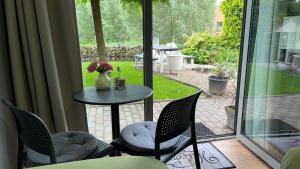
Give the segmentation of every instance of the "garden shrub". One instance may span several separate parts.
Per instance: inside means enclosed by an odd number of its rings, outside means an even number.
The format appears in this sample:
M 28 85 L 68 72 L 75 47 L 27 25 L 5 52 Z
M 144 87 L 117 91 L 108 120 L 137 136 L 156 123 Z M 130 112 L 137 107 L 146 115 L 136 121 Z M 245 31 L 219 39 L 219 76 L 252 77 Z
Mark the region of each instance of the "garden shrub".
M 241 31 L 242 27 L 243 13 L 243 1 L 241 0 L 224 0 L 221 5 L 221 10 L 224 16 L 224 20 L 222 28 L 222 40 L 226 46 L 235 49 L 239 48 L 240 44 Z
M 195 62 L 199 64 L 212 64 L 228 62 L 231 63 L 236 63 L 238 62 L 239 54 L 239 48 L 234 49 L 234 48 L 227 47 L 222 40 L 222 37 L 219 35 L 211 35 L 205 32 L 198 32 L 200 33 L 195 33 L 195 34 L 188 38 L 182 50 L 182 53 L 186 55 L 190 55 L 195 57 Z
M 212 64 L 213 61 L 216 56 L 218 56 L 218 52 L 220 47 L 220 36 L 218 35 L 211 35 L 205 32 L 198 32 L 189 37 L 184 45 L 184 49 L 183 47 L 182 53 L 186 55 L 190 55 L 195 57 L 195 62 L 199 64 Z
M 213 58 L 213 63 L 225 63 L 223 62 L 230 63 L 238 63 L 240 51 L 237 49 L 233 49 L 227 48 L 221 47 L 223 48 L 219 48 L 217 54 L 218 52 L 218 56 Z
M 204 32 L 199 32 L 194 34 L 190 37 L 187 40 L 182 51 L 183 54 L 187 55 L 191 55 L 195 57 L 195 62 L 199 64 L 215 64 L 227 62 L 232 63 L 238 63 L 241 32 L 243 16 L 243 2 L 240 0 L 224 0 L 221 5 L 221 9 L 224 16 L 224 21 L 221 34 L 215 34 L 215 35 Z

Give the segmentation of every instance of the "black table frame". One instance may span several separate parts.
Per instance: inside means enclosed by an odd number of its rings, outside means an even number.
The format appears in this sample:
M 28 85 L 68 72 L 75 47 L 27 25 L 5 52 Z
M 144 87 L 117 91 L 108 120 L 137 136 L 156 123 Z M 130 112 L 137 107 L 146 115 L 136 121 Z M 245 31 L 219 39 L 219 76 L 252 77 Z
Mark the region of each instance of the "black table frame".
M 147 95 L 146 95 L 137 99 L 134 99 L 127 101 L 115 103 L 98 103 L 94 102 L 84 101 L 81 99 L 79 99 L 74 95 L 78 92 L 84 90 L 82 89 L 78 91 L 73 94 L 73 99 L 78 102 L 86 104 L 97 105 L 110 105 L 111 107 L 111 112 L 112 128 L 112 132 L 113 140 L 119 138 L 120 134 L 120 126 L 119 109 L 119 105 L 124 104 L 131 103 L 143 100 L 151 96 L 153 93 L 152 89 L 149 88 L 147 89 L 152 91 Z M 143 86 L 141 85 L 136 85 L 139 86 Z M 130 85 L 133 86 L 135 85 Z M 146 87 L 145 85 L 144 87 Z
M 120 126 L 119 111 L 119 106 L 118 104 L 115 104 L 111 105 L 111 112 L 112 128 L 112 135 L 114 141 L 116 139 L 119 138 L 120 134 Z

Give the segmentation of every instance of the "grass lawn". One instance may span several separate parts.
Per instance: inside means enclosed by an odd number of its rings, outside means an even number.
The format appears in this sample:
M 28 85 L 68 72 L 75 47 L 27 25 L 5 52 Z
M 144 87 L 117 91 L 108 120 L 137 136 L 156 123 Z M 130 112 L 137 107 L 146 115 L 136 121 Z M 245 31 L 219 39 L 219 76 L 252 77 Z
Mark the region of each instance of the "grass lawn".
M 247 77 L 247 82 L 246 87 L 248 87 L 246 90 L 246 95 L 251 96 L 258 96 L 273 95 L 294 94 L 299 94 L 300 92 L 300 76 L 295 74 L 290 73 L 285 71 L 278 70 L 273 67 L 268 68 L 267 66 L 257 65 L 252 65 L 253 68 L 251 68 L 256 70 L 256 71 L 255 75 L 250 76 L 252 77 Z M 251 69 L 247 69 L 248 73 L 246 74 L 250 75 Z M 251 65 L 248 65 L 249 68 Z
M 179 82 L 165 77 L 158 74 L 154 74 L 153 76 L 154 84 L 154 99 L 157 100 L 172 99 L 181 98 L 189 95 L 195 92 L 197 89 L 195 88 Z M 135 68 L 134 66 L 134 62 L 132 61 L 110 61 L 109 64 L 110 62 L 115 70 L 118 65 L 121 69 L 121 76 L 126 78 L 127 82 L 127 84 L 143 84 L 143 72 L 140 70 Z M 84 86 L 92 86 L 94 85 L 94 81 L 97 75 L 97 73 L 88 73 L 87 68 L 90 62 L 83 62 L 82 65 L 84 82 Z M 117 76 L 117 71 L 113 70 L 111 74 L 112 79 L 113 78 Z

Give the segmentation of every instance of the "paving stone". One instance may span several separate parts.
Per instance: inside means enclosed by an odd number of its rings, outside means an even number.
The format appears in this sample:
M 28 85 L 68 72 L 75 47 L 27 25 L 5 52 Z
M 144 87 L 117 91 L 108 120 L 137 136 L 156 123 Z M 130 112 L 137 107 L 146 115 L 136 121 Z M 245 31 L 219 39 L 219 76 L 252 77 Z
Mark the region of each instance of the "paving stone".
M 196 122 L 202 122 L 214 132 L 217 134 L 225 134 L 233 132 L 229 129 L 224 129 L 226 122 L 226 116 L 224 108 L 228 102 L 220 99 L 212 99 L 207 98 L 203 99 L 199 99 L 196 110 Z M 111 116 L 110 107 L 106 108 L 107 107 L 87 106 L 87 113 L 89 121 L 89 131 L 93 134 L 98 138 L 107 142 L 110 142 L 112 137 L 111 130 Z M 120 123 L 122 129 L 127 125 L 135 122 L 139 122 L 143 121 L 144 114 L 143 103 L 132 104 L 124 105 L 120 106 Z M 154 102 L 154 121 L 157 121 L 161 110 L 170 102 L 166 101 L 160 101 L 158 102 Z M 96 107 L 97 113 L 89 112 L 91 110 L 95 110 Z M 103 130 L 102 134 L 99 130 Z

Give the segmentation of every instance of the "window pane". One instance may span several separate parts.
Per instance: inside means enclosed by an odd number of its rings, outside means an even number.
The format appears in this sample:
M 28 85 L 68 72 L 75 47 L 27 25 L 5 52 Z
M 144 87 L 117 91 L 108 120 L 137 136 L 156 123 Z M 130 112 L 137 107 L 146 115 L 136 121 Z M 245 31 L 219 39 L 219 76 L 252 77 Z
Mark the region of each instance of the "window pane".
M 299 134 L 300 124 L 299 122 L 300 118 L 300 53 L 300 4 L 298 0 L 254 0 L 253 4 L 250 36 L 247 66 L 245 92 L 242 129 L 242 133 L 277 159 L 281 160 L 284 154 L 291 148 L 300 144 L 300 138 Z
M 97 21 L 101 20 L 100 28 L 102 26 L 103 34 L 102 39 L 104 39 L 106 49 L 104 58 L 108 60 L 108 63 L 112 65 L 113 69 L 109 75 L 113 83 L 118 74 L 117 67 L 120 67 L 120 77 L 125 78 L 127 84 L 135 84 L 144 85 L 144 75 L 142 67 L 138 67 L 143 63 L 135 64 L 135 56 L 140 56 L 143 51 L 143 46 L 142 13 L 140 3 L 133 4 L 127 3 L 122 3 L 121 0 L 99 0 L 100 6 L 101 19 L 96 19 Z M 99 73 L 97 72 L 90 73 L 87 68 L 93 59 L 98 58 L 97 40 L 98 36 L 95 33 L 95 29 L 99 30 L 99 24 L 95 28 L 94 24 L 93 11 L 91 7 L 91 1 L 76 0 L 76 6 L 77 20 L 82 60 L 83 83 L 84 87 L 91 87 L 95 86 L 95 80 Z M 88 118 L 89 132 L 93 134 L 98 138 L 107 142 L 112 142 L 112 132 L 111 111 L 110 106 L 96 106 L 86 105 Z M 125 126 L 133 123 L 143 121 L 144 117 L 144 101 L 130 104 L 120 105 L 120 123 L 121 129 Z

